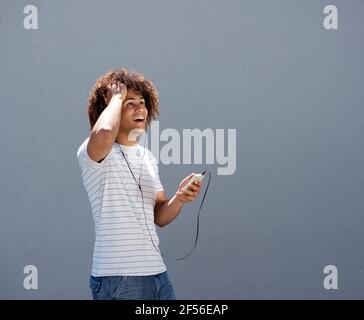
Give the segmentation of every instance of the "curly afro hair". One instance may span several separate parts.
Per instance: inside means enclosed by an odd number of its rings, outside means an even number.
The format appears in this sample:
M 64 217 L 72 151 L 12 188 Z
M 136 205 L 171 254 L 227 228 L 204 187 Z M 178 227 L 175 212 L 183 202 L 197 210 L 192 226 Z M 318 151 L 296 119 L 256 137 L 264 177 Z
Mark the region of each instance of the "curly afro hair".
M 151 81 L 147 79 L 140 73 L 128 71 L 127 69 L 115 69 L 109 71 L 98 79 L 89 94 L 87 112 L 90 124 L 90 129 L 91 131 L 100 115 L 107 106 L 107 101 L 106 96 L 108 88 L 107 87 L 112 83 L 120 82 L 125 84 L 128 90 L 139 92 L 144 98 L 146 107 L 148 111 L 147 126 L 150 124 L 151 120 L 156 118 L 159 113 L 159 99 L 157 90 Z

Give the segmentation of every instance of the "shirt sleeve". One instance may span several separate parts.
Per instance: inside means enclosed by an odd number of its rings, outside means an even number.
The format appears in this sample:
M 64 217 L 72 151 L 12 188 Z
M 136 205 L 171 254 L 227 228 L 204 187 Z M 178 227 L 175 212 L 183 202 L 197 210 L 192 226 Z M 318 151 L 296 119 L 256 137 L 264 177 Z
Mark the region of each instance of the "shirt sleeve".
M 89 136 L 81 145 L 78 150 L 77 153 L 78 160 L 82 171 L 85 169 L 97 169 L 103 167 L 108 160 L 111 154 L 111 152 L 103 159 L 101 163 L 95 161 L 90 158 L 89 155 L 87 151 L 87 147 L 89 140 Z

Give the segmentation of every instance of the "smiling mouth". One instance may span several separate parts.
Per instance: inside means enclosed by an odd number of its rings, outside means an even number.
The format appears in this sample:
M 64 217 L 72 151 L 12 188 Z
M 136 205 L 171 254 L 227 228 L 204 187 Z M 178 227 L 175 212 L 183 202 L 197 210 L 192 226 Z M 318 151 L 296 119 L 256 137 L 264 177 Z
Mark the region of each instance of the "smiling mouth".
M 136 116 L 138 117 L 134 117 L 133 120 L 136 122 L 140 122 L 141 123 L 145 121 L 145 117 L 143 116 Z

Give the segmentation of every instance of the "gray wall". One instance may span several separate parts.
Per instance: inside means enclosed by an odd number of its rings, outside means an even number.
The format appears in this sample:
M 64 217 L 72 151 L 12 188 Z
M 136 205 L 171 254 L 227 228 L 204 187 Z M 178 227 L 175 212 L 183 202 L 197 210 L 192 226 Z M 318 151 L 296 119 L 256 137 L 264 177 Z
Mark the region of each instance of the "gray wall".
M 91 266 L 94 232 L 89 203 L 82 182 L 76 155 L 77 148 L 88 134 L 88 120 L 85 113 L 89 90 L 100 75 L 115 67 L 126 67 L 143 73 L 153 80 L 160 93 L 160 129 L 207 128 L 237 128 L 237 170 L 232 176 L 216 175 L 217 165 L 160 165 L 160 176 L 169 196 L 173 195 L 180 180 L 191 172 L 208 168 L 214 174 L 202 215 L 199 243 L 194 254 L 182 262 L 165 261 L 179 299 L 312 299 L 364 298 L 364 237 L 363 233 L 364 183 L 364 111 L 363 107 L 364 61 L 364 2 L 360 0 L 342 1 L 255 0 L 239 1 L 54 1 L 23 1 L 1 0 L 0 5 L 0 59 L 1 115 L 0 138 L 1 148 L 0 299 L 90 299 L 88 279 Z M 193 245 L 198 202 L 186 206 L 177 220 L 159 232 L 163 253 L 180 257 Z M 37 5 L 39 12 L 39 29 L 30 31 L 23 29 L 24 7 L 29 4 Z M 339 30 L 325 30 L 323 7 L 335 3 L 339 12 Z M 329 264 L 336 265 L 339 273 L 339 290 L 325 290 L 323 268 Z M 25 290 L 23 268 L 27 265 L 37 265 L 39 286 L 38 290 Z

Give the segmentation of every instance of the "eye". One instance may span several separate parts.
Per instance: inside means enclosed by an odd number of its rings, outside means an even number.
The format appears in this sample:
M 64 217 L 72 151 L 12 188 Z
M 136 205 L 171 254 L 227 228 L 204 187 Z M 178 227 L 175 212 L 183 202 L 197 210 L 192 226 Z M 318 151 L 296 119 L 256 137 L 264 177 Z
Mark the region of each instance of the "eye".
M 139 102 L 143 105 L 146 103 L 143 101 Z

